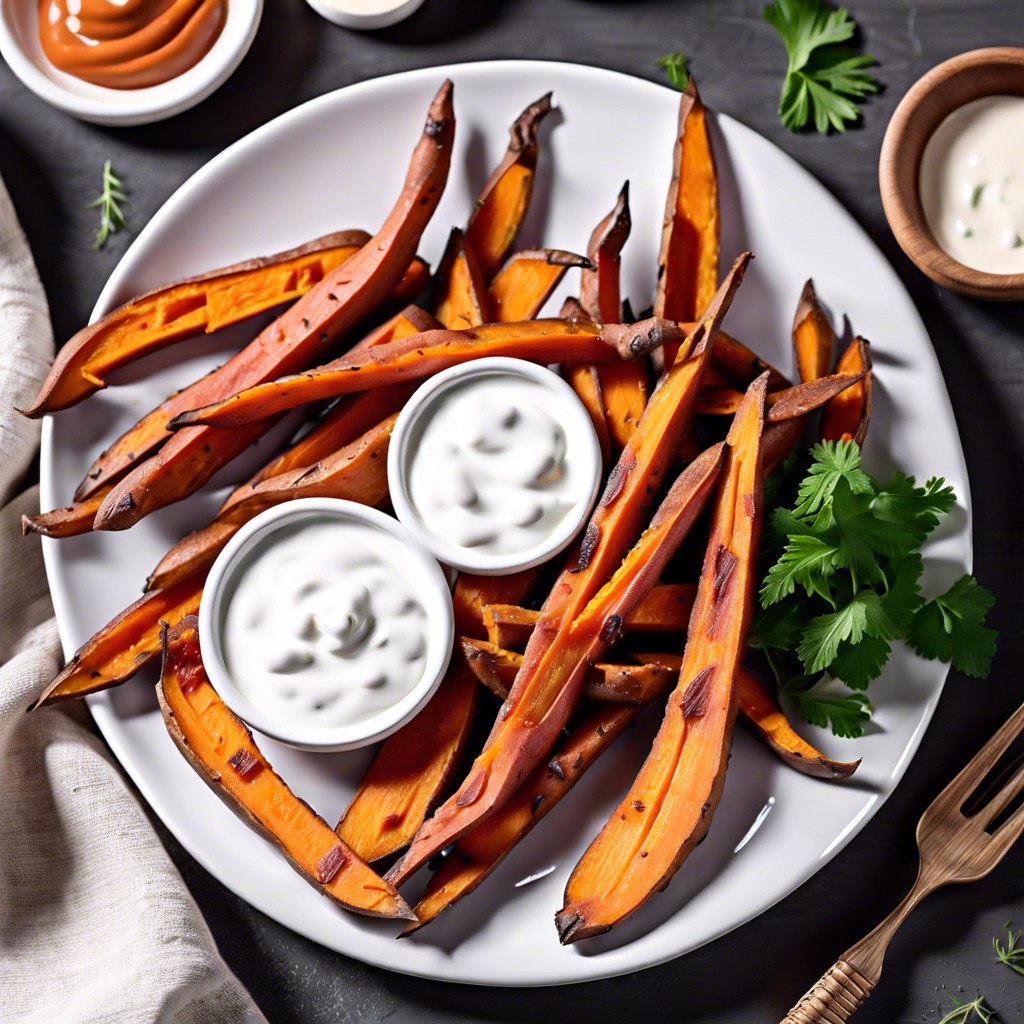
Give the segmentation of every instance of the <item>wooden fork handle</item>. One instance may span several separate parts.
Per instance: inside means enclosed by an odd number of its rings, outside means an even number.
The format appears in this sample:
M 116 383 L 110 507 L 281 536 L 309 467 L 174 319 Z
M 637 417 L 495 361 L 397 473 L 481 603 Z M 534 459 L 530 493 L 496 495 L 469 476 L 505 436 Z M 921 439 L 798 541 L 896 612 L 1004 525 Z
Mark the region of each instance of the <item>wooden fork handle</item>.
M 876 985 L 848 962 L 839 959 L 799 1001 L 783 1020 L 782 1024 L 842 1024 L 864 1003 Z

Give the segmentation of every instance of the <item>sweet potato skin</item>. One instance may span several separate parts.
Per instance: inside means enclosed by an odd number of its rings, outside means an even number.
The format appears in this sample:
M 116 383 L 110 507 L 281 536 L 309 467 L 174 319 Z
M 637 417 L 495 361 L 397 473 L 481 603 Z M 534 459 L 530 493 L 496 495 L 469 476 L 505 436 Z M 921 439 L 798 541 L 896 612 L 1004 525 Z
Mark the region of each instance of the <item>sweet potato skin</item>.
M 852 373 L 861 375 L 858 381 L 847 390 L 831 399 L 823 412 L 820 434 L 822 440 L 852 440 L 862 447 L 866 436 L 873 410 L 873 378 L 869 342 L 857 336 L 841 355 L 836 367 L 837 373 Z

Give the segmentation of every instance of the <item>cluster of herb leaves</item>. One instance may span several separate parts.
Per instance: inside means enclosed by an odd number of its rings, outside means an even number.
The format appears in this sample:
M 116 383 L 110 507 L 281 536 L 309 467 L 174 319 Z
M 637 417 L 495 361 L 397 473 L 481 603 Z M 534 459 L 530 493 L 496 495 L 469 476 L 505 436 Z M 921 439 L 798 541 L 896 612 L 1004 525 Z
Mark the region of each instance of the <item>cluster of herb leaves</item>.
M 752 629 L 752 643 L 763 651 L 779 683 L 805 718 L 842 736 L 859 737 L 873 710 L 864 691 L 886 664 L 894 641 L 905 640 L 922 656 L 951 662 L 966 675 L 985 677 L 995 648 L 996 633 L 985 626 L 985 616 L 994 599 L 972 576 L 962 576 L 945 593 L 926 602 L 919 590 L 924 565 L 919 548 L 956 501 L 954 491 L 939 478 L 920 485 L 900 471 L 882 484 L 863 471 L 859 446 L 851 441 L 825 442 L 811 449 L 811 464 L 797 486 L 794 507 L 782 506 L 786 483 L 777 483 L 766 497 L 767 508 L 776 505 L 767 521 L 763 549 L 766 563 L 758 610 Z M 800 467 L 790 462 L 781 478 L 792 481 Z M 840 680 L 847 688 L 838 694 L 828 688 L 828 679 Z
M 780 97 L 778 111 L 783 126 L 795 131 L 805 126 L 812 118 L 817 131 L 824 134 L 831 129 L 842 132 L 848 123 L 857 120 L 860 113 L 857 104 L 880 88 L 879 82 L 863 68 L 877 64 L 870 55 L 857 55 L 847 44 L 854 34 L 856 26 L 845 9 L 831 10 L 819 0 L 774 0 L 762 14 L 782 38 L 788 55 L 788 66 Z
M 994 1024 L 994 1010 L 988 1007 L 983 996 L 979 995 L 976 999 L 970 1002 L 963 1002 L 951 996 L 951 1000 L 956 1004 L 956 1008 L 941 1019 L 937 1024 L 968 1024 L 975 1019 L 983 1024 Z

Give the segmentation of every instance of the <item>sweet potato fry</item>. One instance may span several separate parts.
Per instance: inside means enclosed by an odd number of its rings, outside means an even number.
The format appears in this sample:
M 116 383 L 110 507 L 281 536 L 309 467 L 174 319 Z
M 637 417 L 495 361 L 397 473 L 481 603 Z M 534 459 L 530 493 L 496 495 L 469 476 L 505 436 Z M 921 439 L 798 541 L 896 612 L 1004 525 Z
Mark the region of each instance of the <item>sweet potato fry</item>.
M 706 832 L 723 788 L 729 746 L 738 707 L 734 677 L 745 647 L 756 578 L 756 559 L 761 525 L 762 475 L 760 444 L 767 377 L 762 377 L 750 387 L 747 399 L 735 417 L 728 439 L 727 470 L 723 475 L 712 515 L 711 532 L 677 687 L 670 696 L 662 724 L 650 754 L 630 790 L 577 865 L 568 881 L 564 907 L 555 917 L 560 940 L 565 944 L 607 931 L 665 885 Z
M 718 286 L 720 218 L 717 174 L 707 126 L 706 113 L 692 75 L 680 100 L 678 135 L 674 148 L 672 177 L 667 197 L 659 261 L 659 280 L 654 305 L 656 315 L 679 321 L 691 321 L 708 305 Z M 666 367 L 671 365 L 676 353 L 670 349 L 663 352 Z
M 251 827 L 278 846 L 290 863 L 313 885 L 344 908 L 369 916 L 410 920 L 415 917 L 400 896 L 340 840 L 328 824 L 290 790 L 257 747 L 250 731 L 223 703 L 207 679 L 199 653 L 198 634 L 194 619 L 184 621 L 174 632 L 165 632 L 163 671 L 156 692 L 168 732 L 188 762 L 211 788 Z
M 606 468 L 611 463 L 611 440 L 605 411 L 605 407 L 597 365 L 588 363 L 566 364 L 562 369 L 563 375 L 586 409 L 598 439 L 603 464 Z
M 623 620 L 649 591 L 697 517 L 718 476 L 723 446 L 719 445 L 707 451 L 687 467 L 669 491 L 650 524 L 609 581 L 576 616 L 563 611 L 560 628 L 553 627 L 551 612 L 546 612 L 534 630 L 514 686 L 482 752 L 475 761 L 465 782 L 424 824 L 401 859 L 388 871 L 388 879 L 397 885 L 431 857 L 497 809 L 511 796 L 527 773 L 552 748 L 579 697 L 590 666 L 620 637 Z
M 337 826 L 338 834 L 368 861 L 375 861 L 404 848 L 445 791 L 453 770 L 459 765 L 476 705 L 477 684 L 457 650 L 443 682 L 430 701 L 415 719 L 384 742 L 361 781 L 358 791 Z M 539 571 L 532 569 L 502 577 L 459 576 L 453 592 L 456 629 L 482 635 L 481 609 L 492 600 L 524 600 L 534 587 Z
M 163 558 L 147 582 L 147 589 L 164 589 L 211 566 L 217 555 L 242 526 L 262 511 L 286 501 L 307 497 L 328 497 L 341 498 L 372 506 L 379 506 L 387 500 L 387 452 L 391 434 L 397 415 L 393 414 L 352 442 L 312 465 L 277 474 L 235 495 L 211 523 L 181 540 Z
M 317 360 L 325 345 L 375 309 L 397 284 L 412 260 L 421 235 L 437 204 L 447 177 L 455 128 L 450 81 L 445 83 L 432 102 L 421 139 L 416 147 L 400 197 L 379 232 L 343 268 L 327 276 L 224 365 L 164 404 L 167 414 L 217 400 L 244 388 L 297 371 Z M 150 512 L 188 495 L 240 449 L 204 427 L 180 432 L 114 486 L 99 510 L 95 523 L 96 529 L 125 529 Z M 194 461 L 202 462 L 204 473 L 196 472 Z
M 453 329 L 461 329 L 475 327 L 492 320 L 490 300 L 476 255 L 461 231 L 457 228 L 452 231 L 447 249 L 438 271 L 439 292 L 434 307 L 435 315 L 442 327 Z
M 548 93 L 525 109 L 511 127 L 509 145 L 503 158 L 483 187 L 466 230 L 468 240 L 477 257 L 485 280 L 490 281 L 503 263 L 511 250 L 530 201 L 538 156 L 537 132 L 540 123 L 551 110 L 551 94 Z
M 737 388 L 745 389 L 759 376 L 765 372 L 769 372 L 768 393 L 791 386 L 791 382 L 778 370 L 769 364 L 740 341 L 722 331 L 717 336 L 712 359 L 712 367 L 718 371 Z
M 835 341 L 835 333 L 818 300 L 812 280 L 808 279 L 804 286 L 793 321 L 792 334 L 798 374 L 802 381 L 811 381 L 825 376 L 831 366 Z
M 80 535 L 91 531 L 96 513 L 112 486 L 108 484 L 85 500 L 35 515 L 22 517 L 22 531 L 24 535 L 33 532 L 47 537 L 60 538 Z
M 489 876 L 505 857 L 570 790 L 594 762 L 634 720 L 642 709 L 636 706 L 608 705 L 595 710 L 572 734 L 554 757 L 535 768 L 509 800 L 496 812 L 459 840 L 440 868 L 430 879 L 426 891 L 414 911 L 418 920 L 406 928 L 401 937 L 407 936 L 435 918 L 459 899 L 473 891 Z
M 33 705 L 32 709 L 70 699 L 78 698 L 119 684 L 130 678 L 159 654 L 161 621 L 173 627 L 187 616 L 197 614 L 206 573 L 202 571 L 165 590 L 155 590 L 145 594 L 91 637 L 43 691 Z
M 193 429 L 194 425 L 236 428 L 266 418 L 308 402 L 409 380 L 418 380 L 459 363 L 489 356 L 508 356 L 540 362 L 594 362 L 636 358 L 666 342 L 686 337 L 673 322 L 653 319 L 630 325 L 611 325 L 601 329 L 590 323 L 569 324 L 559 318 L 518 323 L 496 323 L 461 331 L 432 331 L 349 355 L 317 369 L 255 386 L 202 408 L 183 413 L 170 422 L 172 429 Z
M 525 321 L 535 318 L 568 269 L 589 267 L 588 259 L 574 253 L 555 249 L 529 249 L 514 254 L 492 280 L 488 290 L 494 319 L 503 322 Z
M 590 670 L 583 684 L 582 696 L 592 700 L 611 703 L 643 705 L 668 689 L 675 677 L 671 669 L 659 664 L 625 664 L 597 663 Z M 524 656 L 515 651 L 503 649 L 486 641 L 463 637 L 460 641 L 463 655 L 475 678 L 502 700 L 506 700 Z
M 143 293 L 133 298 L 67 341 L 60 349 L 34 403 L 22 413 L 35 418 L 73 405 L 106 386 L 105 375 L 169 344 L 204 333 L 210 333 L 297 298 L 356 253 L 371 237 L 364 231 L 346 231 L 329 234 L 291 250 L 221 268 Z
M 822 440 L 853 440 L 859 445 L 863 445 L 871 418 L 873 406 L 871 360 L 869 343 L 863 338 L 858 337 L 853 340 L 840 357 L 836 367 L 837 373 L 849 373 L 861 375 L 860 379 L 848 389 L 831 399 L 825 407 L 823 414 L 820 435 Z
M 685 632 L 697 587 L 689 584 L 662 584 L 653 588 L 627 617 L 624 624 L 627 632 Z M 503 603 L 491 603 L 483 609 L 483 622 L 488 641 L 498 647 L 519 650 L 524 649 L 534 628 L 541 616 L 541 612 Z

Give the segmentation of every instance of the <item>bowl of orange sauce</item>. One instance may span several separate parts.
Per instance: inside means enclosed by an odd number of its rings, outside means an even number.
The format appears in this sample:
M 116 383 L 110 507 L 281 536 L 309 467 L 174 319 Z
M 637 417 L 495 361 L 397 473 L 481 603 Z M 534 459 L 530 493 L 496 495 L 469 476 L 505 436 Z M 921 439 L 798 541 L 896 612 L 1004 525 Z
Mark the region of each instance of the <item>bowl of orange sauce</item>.
M 138 125 L 165 119 L 194 106 L 218 88 L 234 71 L 250 47 L 262 14 L 262 0 L 0 0 L 0 53 L 25 86 L 52 105 L 83 120 L 106 125 Z

